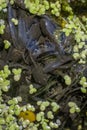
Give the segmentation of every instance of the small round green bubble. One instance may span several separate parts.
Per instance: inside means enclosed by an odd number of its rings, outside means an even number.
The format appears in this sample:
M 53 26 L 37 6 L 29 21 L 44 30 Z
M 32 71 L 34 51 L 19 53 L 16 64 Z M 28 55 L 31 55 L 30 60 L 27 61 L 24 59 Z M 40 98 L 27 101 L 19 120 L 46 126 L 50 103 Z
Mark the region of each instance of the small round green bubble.
M 16 97 L 12 99 L 12 100 L 14 104 L 18 104 L 18 99 Z
M 86 54 L 82 52 L 81 53 L 80 55 L 82 59 L 86 59 Z
M 84 88 L 87 88 L 87 82 L 84 82 L 83 85 Z
M 0 117 L 0 125 L 4 125 L 5 124 L 5 120 L 4 119 Z
M 14 110 L 9 109 L 9 114 L 13 115 L 14 114 Z
M 9 123 L 9 122 L 14 120 L 15 119 L 10 113 L 6 118 L 6 122 Z
M 80 112 L 80 108 L 76 107 L 75 110 L 78 114 Z
M 12 101 L 12 105 L 8 103 L 10 105 L 9 108 L 10 110 L 14 110 L 15 107 Z
M 13 103 L 13 100 L 9 100 L 8 103 L 10 105 L 14 104 Z
M 11 21 L 15 24 L 13 25 L 18 25 L 18 20 L 14 18 L 11 19 Z
M 40 109 L 41 111 L 45 111 L 46 107 L 42 104 L 41 103 Z
M 86 60 L 84 60 L 81 58 L 78 63 L 81 64 L 85 64 L 86 62 Z
M 75 113 L 75 107 L 71 107 L 69 111 L 71 114 Z
M 52 109 L 53 112 L 57 112 L 57 110 L 61 107 L 57 106 L 54 106 Z
M 42 106 L 43 104 L 46 108 L 47 107 L 51 104 L 47 101 L 42 102 Z
M 57 103 L 56 102 L 52 102 L 51 105 L 52 107 L 53 105 L 53 107 L 57 105 Z
M 78 44 L 78 48 L 81 49 L 84 47 L 85 43 L 86 42 L 81 42 L 79 43 Z
M 50 3 L 50 6 L 51 8 L 55 8 L 55 4 L 54 3 Z
M 68 105 L 70 107 L 74 107 L 75 105 L 75 103 L 73 102 L 69 102 Z
M 49 111 L 47 112 L 47 116 L 49 119 L 53 119 L 54 117 L 53 113 L 51 112 L 53 111 Z
M 43 122 L 42 125 L 43 130 L 51 130 L 51 127 L 49 126 L 48 125 L 46 122 Z
M 16 0 L 10 0 L 10 4 L 13 5 L 15 1 Z
M 85 23 L 87 20 L 86 16 L 84 15 L 83 14 L 82 19 Z
M 3 23 L 1 26 L 0 24 L 0 34 L 4 34 L 5 26 Z
M 58 124 L 54 123 L 51 121 L 49 124 L 51 128 L 58 128 L 59 127 Z
M 31 112 L 32 110 L 34 113 L 35 109 L 35 108 L 32 104 L 31 108 Z
M 80 80 L 79 84 L 80 83 L 81 85 L 85 84 L 83 83 L 86 82 L 86 77 L 83 76 Z
M 17 117 L 20 113 L 20 109 L 16 110 L 14 111 L 16 112 L 14 112 Z
M 74 53 L 73 56 L 74 59 L 76 60 L 80 58 L 80 57 L 79 53 Z
M 71 85 L 72 81 L 71 82 L 71 77 L 68 75 L 65 75 L 64 77 L 66 86 L 67 85 Z
M 19 110 L 20 108 L 20 107 L 17 103 L 15 106 L 15 110 Z
M 31 84 L 29 87 L 29 93 L 32 94 L 33 94 L 37 92 L 37 89 Z
M 10 125 L 9 130 L 19 130 L 19 126 L 15 123 L 14 123 Z
M 40 106 L 42 103 L 42 101 L 37 101 L 37 105 Z
M 50 126 L 46 126 L 45 129 L 46 130 L 51 130 Z
M 54 124 L 55 123 L 51 122 L 49 124 L 51 128 L 54 128 Z
M 11 71 L 9 69 L 8 65 L 5 65 L 4 68 L 4 73 L 8 74 L 8 77 L 11 73 Z
M 87 94 L 87 92 L 86 88 L 81 87 L 81 92 L 85 94 L 86 92 Z
M 79 50 L 78 45 L 74 45 L 73 50 L 73 52 L 78 52 Z
M 54 15 L 57 17 L 61 14 L 58 12 Z
M 11 46 L 11 44 L 8 40 L 4 40 L 4 48 L 7 49 Z
M 42 116 L 39 112 L 36 116 L 36 120 L 39 121 L 41 121 L 42 117 Z
M 3 86 L 2 89 L 4 92 L 8 92 L 9 88 L 8 86 Z
M 19 73 L 18 75 L 14 75 L 14 79 L 15 81 L 19 81 L 21 77 L 21 75 Z
M 22 69 L 21 68 L 15 69 L 16 68 L 12 69 L 12 71 L 14 75 L 14 79 L 15 81 L 19 81 L 21 77 Z

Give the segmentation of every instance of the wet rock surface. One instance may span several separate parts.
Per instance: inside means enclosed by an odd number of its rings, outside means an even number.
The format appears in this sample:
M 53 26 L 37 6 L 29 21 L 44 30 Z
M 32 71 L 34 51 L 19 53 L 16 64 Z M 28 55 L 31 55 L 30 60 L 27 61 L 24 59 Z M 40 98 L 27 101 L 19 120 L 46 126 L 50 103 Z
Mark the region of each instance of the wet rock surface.
M 18 68 L 18 67 L 22 68 L 23 72 L 22 73 L 22 77 L 19 83 L 15 84 L 14 88 L 10 90 L 11 96 L 21 95 L 23 98 L 23 102 L 24 104 L 28 103 L 28 99 L 30 99 L 35 102 L 38 98 L 43 99 L 54 100 L 60 104 L 61 106 L 61 110 L 59 118 L 64 122 L 62 127 L 66 125 L 67 127 L 69 119 L 73 122 L 73 120 L 77 120 L 79 119 L 79 115 L 75 114 L 74 116 L 69 115 L 66 104 L 68 103 L 68 101 L 74 100 L 80 107 L 82 102 L 84 102 L 84 106 L 87 106 L 86 100 L 87 96 L 84 97 L 82 93 L 80 91 L 80 86 L 78 87 L 77 81 L 81 70 L 85 70 L 84 75 L 86 75 L 87 68 L 83 66 L 77 65 L 76 61 L 74 61 L 71 54 L 72 54 L 72 48 L 73 44 L 71 45 L 74 41 L 72 36 L 67 37 L 62 33 L 59 35 L 60 43 L 56 40 L 54 33 L 57 30 L 61 30 L 61 26 L 58 25 L 51 17 L 46 15 L 40 16 L 34 16 L 25 11 L 23 5 L 21 5 L 21 10 L 16 2 L 17 6 L 18 7 L 14 6 L 8 5 L 8 12 L 6 24 L 6 28 L 5 33 L 1 36 L 0 37 L 0 69 L 2 69 L 4 65 L 8 64 L 11 70 L 14 67 Z M 27 92 L 29 87 L 25 87 L 32 83 L 38 89 L 37 93 L 31 97 L 30 98 Z M 63 78 L 65 74 L 69 74 L 71 76 L 72 80 L 72 84 L 68 87 L 67 88 Z M 3 46 L 2 42 L 5 38 L 6 39 L 10 41 L 12 45 L 11 46 L 8 50 L 5 50 Z M 18 19 L 18 25 L 16 26 L 12 23 L 11 19 L 14 18 Z M 76 128 L 74 127 L 72 122 L 71 129 Z M 14 92 L 15 88 L 16 86 L 16 91 Z M 80 109 L 84 109 L 83 107 Z M 57 119 L 57 114 L 56 117 Z M 67 116 L 67 121 L 66 119 Z

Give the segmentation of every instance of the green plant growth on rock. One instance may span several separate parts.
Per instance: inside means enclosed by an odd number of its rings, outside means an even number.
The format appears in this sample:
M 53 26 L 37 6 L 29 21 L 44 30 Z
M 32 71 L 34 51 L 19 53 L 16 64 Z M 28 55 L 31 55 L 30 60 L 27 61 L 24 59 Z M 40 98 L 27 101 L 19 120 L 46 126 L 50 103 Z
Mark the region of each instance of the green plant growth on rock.
M 0 71 L 0 114 L 1 112 L 0 119 L 0 130 L 6 129 L 7 130 L 20 130 L 21 128 L 24 129 L 28 128 L 32 130 L 38 130 L 40 125 L 43 129 L 44 130 L 51 130 L 51 128 L 58 128 L 58 125 L 54 122 L 52 122 L 53 117 L 54 119 L 54 115 L 53 113 L 57 112 L 59 110 L 59 106 L 56 102 L 52 102 L 52 103 L 48 101 L 38 101 L 37 104 L 38 108 L 39 106 L 40 112 L 36 113 L 34 112 L 36 116 L 36 121 L 38 122 L 34 123 L 31 123 L 28 119 L 28 117 L 25 121 L 23 118 L 24 118 L 24 115 L 21 116 L 21 119 L 18 118 L 19 115 L 21 111 L 26 112 L 26 110 L 29 111 L 35 111 L 36 108 L 32 105 L 31 104 L 27 104 L 24 106 L 20 106 L 19 104 L 22 100 L 22 98 L 18 96 L 19 97 L 15 97 L 7 100 L 7 102 L 4 102 L 3 95 L 2 97 L 3 92 L 8 92 L 10 88 L 10 80 L 8 79 L 9 77 L 12 73 L 13 72 L 16 76 L 16 74 L 19 75 L 21 71 L 21 69 L 13 69 L 12 72 L 10 71 L 8 66 L 6 66 L 8 65 L 4 66 L 4 69 Z M 47 112 L 47 118 L 45 114 L 46 113 L 46 109 L 51 109 L 51 110 Z M 30 117 L 31 119 L 33 118 L 31 117 Z M 21 124 L 21 125 L 18 124 L 22 123 Z M 15 81 L 17 81 L 16 79 Z M 31 87 L 30 88 L 31 90 Z
M 61 108 L 61 105 L 60 105 L 53 100 L 38 100 L 35 105 L 35 106 L 30 103 L 24 105 L 20 105 L 23 99 L 20 96 L 9 98 L 4 101 L 4 92 L 7 96 L 12 86 L 11 85 L 12 80 L 13 80 L 15 84 L 20 82 L 20 81 L 22 74 L 22 69 L 18 67 L 19 68 L 12 68 L 10 71 L 9 65 L 5 65 L 1 71 L 0 69 L 0 130 L 40 130 L 38 129 L 45 130 L 52 130 L 56 129 L 58 130 L 59 126 L 62 124 L 61 120 L 57 117 L 58 122 L 59 120 L 59 125 L 55 119 L 55 114 L 59 112 Z M 86 44 L 87 38 L 87 16 L 79 17 L 77 16 L 70 5 L 71 1 L 72 0 L 54 0 L 56 1 L 50 0 L 24 0 L 25 7 L 31 14 L 41 16 L 39 15 L 49 14 L 54 18 L 55 16 L 55 20 L 62 19 L 60 33 L 63 32 L 68 39 L 69 36 L 73 36 L 75 43 L 73 45 L 71 41 L 71 45 L 72 47 L 71 50 L 71 54 L 74 61 L 75 62 L 77 62 L 77 66 L 82 65 L 83 68 L 87 63 L 87 42 Z M 84 73 L 80 73 L 80 76 L 76 77 L 78 78 L 78 82 L 76 83 L 80 85 L 81 94 L 87 95 L 87 78 L 82 74 Z M 81 112 L 80 107 L 80 105 L 78 105 L 74 102 L 73 101 L 69 101 L 66 105 L 69 107 L 69 111 L 71 115 L 76 113 L 80 113 Z M 67 74 L 61 74 L 59 75 L 63 75 L 63 79 L 59 79 L 63 80 L 66 86 L 73 88 L 74 85 L 72 77 Z M 7 6 L 9 2 L 9 0 L 0 0 L 0 14 L 2 14 L 3 10 L 5 14 L 7 11 Z M 6 27 L 4 19 L 0 17 L 0 35 L 3 35 L 5 31 L 5 27 Z M 34 88 L 34 85 L 30 83 L 29 88 L 29 96 L 33 95 L 38 92 L 38 89 Z M 7 39 L 3 40 L 4 48 L 6 52 L 10 49 L 11 45 L 10 40 L 9 42 Z M 25 115 L 26 111 L 29 112 L 33 113 L 34 116 L 35 114 L 35 118 L 32 122 L 28 119 L 30 119 L 33 117 L 29 117 L 25 119 Z M 56 40 L 59 45 L 59 40 L 59 30 L 54 31 L 54 37 Z M 15 26 L 17 26 L 19 21 L 17 19 L 13 18 L 11 20 Z M 15 0 L 10 0 L 10 4 L 14 5 L 13 4 L 17 1 Z M 86 0 L 80 0 L 81 4 L 86 2 Z M 21 118 L 19 118 L 19 116 L 22 111 Z M 63 13 L 68 15 L 64 16 L 63 17 Z M 80 126 L 79 124 L 78 129 Z M 52 96 L 55 97 L 55 96 L 56 95 Z M 59 71 L 58 74 L 60 73 Z M 79 88 L 74 88 L 77 89 Z M 86 116 L 87 118 L 87 113 Z

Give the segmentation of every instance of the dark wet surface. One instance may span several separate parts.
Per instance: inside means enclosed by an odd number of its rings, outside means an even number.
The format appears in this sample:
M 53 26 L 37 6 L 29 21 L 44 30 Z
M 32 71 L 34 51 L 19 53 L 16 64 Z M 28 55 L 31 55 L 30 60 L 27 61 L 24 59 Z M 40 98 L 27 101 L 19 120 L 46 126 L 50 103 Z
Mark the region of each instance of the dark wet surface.
M 82 110 L 86 110 L 83 108 L 86 108 L 87 104 L 86 99 L 87 101 L 87 96 L 85 96 L 81 93 L 80 88 L 80 87 L 77 82 L 79 78 L 80 72 L 84 70 L 84 75 L 87 76 L 87 70 L 86 66 L 78 65 L 77 66 L 77 62 L 73 60 L 72 55 L 72 48 L 75 41 L 73 40 L 73 36 L 66 37 L 64 33 L 62 31 L 60 34 L 61 26 L 54 21 L 51 16 L 46 15 L 40 16 L 34 16 L 30 14 L 26 11 L 21 2 L 21 8 L 19 8 L 18 1 L 17 2 L 18 7 L 14 6 L 8 5 L 8 13 L 7 17 L 5 34 L 1 36 L 0 37 L 0 69 L 2 69 L 4 65 L 8 64 L 10 68 L 11 69 L 15 67 L 16 68 L 22 68 L 22 75 L 21 79 L 19 83 L 15 83 L 15 86 L 10 90 L 9 95 L 12 97 L 19 95 L 22 96 L 23 100 L 23 104 L 29 103 L 27 102 L 29 101 L 34 102 L 38 100 L 38 99 L 45 100 L 51 100 L 55 101 L 62 106 L 59 115 L 60 116 L 56 115 L 55 118 L 60 118 L 63 122 L 62 128 L 61 129 L 66 126 L 69 126 L 68 121 L 72 122 L 72 125 L 70 126 L 72 130 L 77 128 L 78 127 L 73 125 L 74 120 L 79 122 L 78 120 L 83 118 L 78 114 L 76 114 L 73 116 L 68 113 L 68 107 L 66 104 L 70 101 L 74 101 L 80 106 Z M 38 89 L 37 93 L 31 97 L 30 98 L 27 92 L 28 92 L 28 86 L 32 83 Z M 65 74 L 69 74 L 71 76 L 72 80 L 72 84 L 68 87 L 65 85 L 63 77 Z M 2 42 L 5 38 L 6 39 L 10 41 L 12 45 L 8 50 L 5 50 L 3 46 Z M 13 24 L 11 20 L 13 17 L 18 19 L 18 25 L 16 26 Z M 59 29 L 59 36 L 57 41 L 54 34 L 54 33 L 57 29 L 57 32 Z M 81 106 L 82 103 L 84 103 L 84 107 Z M 14 81 L 13 80 L 12 83 L 12 87 L 14 83 Z M 72 41 L 72 46 L 71 44 Z

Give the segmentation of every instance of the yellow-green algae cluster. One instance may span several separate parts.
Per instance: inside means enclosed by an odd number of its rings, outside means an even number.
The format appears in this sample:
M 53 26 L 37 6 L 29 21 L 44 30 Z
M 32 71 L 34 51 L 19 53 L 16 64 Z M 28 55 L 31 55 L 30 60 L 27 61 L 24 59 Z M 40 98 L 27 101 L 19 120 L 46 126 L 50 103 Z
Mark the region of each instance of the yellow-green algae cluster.
M 42 15 L 46 13 L 46 11 L 51 13 L 51 14 L 56 16 L 56 17 L 60 16 L 61 10 L 61 9 L 65 9 L 63 10 L 66 11 L 72 14 L 72 9 L 69 5 L 68 2 L 63 1 L 65 0 L 60 1 L 62 0 L 54 0 L 56 1 L 50 0 L 29 0 L 31 1 L 27 0 L 24 0 L 25 7 L 28 9 L 30 13 L 38 15 Z M 63 8 L 61 7 L 62 5 L 63 3 Z
M 8 2 L 10 2 L 10 4 L 14 4 L 14 1 L 16 0 L 0 0 L 0 11 L 7 7 Z
M 64 28 L 63 27 L 63 32 L 65 32 L 66 36 L 72 35 L 73 34 L 75 41 L 76 41 L 74 45 L 73 46 L 73 55 L 72 55 L 75 60 L 79 60 L 77 61 L 81 64 L 85 64 L 87 61 L 87 46 L 86 42 L 87 38 L 87 19 L 84 15 L 82 18 L 82 19 L 80 19 L 77 17 L 73 15 L 72 17 L 68 17 L 67 20 L 67 22 Z M 85 24 L 83 24 L 83 20 L 84 20 Z
M 73 36 L 74 34 L 74 38 L 76 42 L 73 46 L 73 58 L 76 60 L 80 59 L 79 60 L 78 62 L 82 64 L 85 64 L 86 63 L 87 55 L 87 46 L 85 42 L 87 39 L 87 19 L 84 15 L 82 18 L 77 17 L 74 13 L 69 3 L 70 1 L 66 0 L 68 1 L 62 0 L 63 1 L 57 0 L 54 1 L 50 0 L 52 1 L 46 0 L 25 0 L 24 2 L 25 6 L 29 11 L 29 12 L 33 14 L 40 15 L 47 13 L 49 13 L 56 16 L 57 17 L 62 17 L 62 16 L 61 11 L 63 11 L 67 13 L 68 11 L 68 15 L 65 19 L 63 18 L 62 18 L 62 22 L 61 24 L 62 26 L 64 22 L 65 23 L 63 27 L 63 31 L 62 29 L 61 31 L 65 32 L 66 36 L 68 36 L 72 34 Z M 57 32 L 56 35 L 58 35 Z
M 15 67 L 11 72 L 9 69 L 8 65 L 6 65 L 3 70 L 0 71 L 0 130 L 22 130 L 20 129 L 24 130 L 28 129 L 31 130 L 38 130 L 40 126 L 43 130 L 49 130 L 54 129 L 60 127 L 58 126 L 60 125 L 53 121 L 54 117 L 54 113 L 58 112 L 60 107 L 56 102 L 44 101 L 37 101 L 37 106 L 39 110 L 37 113 L 36 110 L 35 106 L 32 105 L 28 103 L 28 104 L 21 106 L 19 104 L 22 100 L 22 98 L 18 96 L 13 98 L 7 99 L 7 102 L 4 102 L 3 96 L 3 92 L 8 92 L 11 86 L 10 87 L 10 82 L 9 77 L 13 72 L 13 76 L 15 76 L 19 75 L 19 77 L 20 77 L 22 71 L 21 71 L 20 67 L 19 69 L 15 69 Z M 29 87 L 29 92 L 33 90 L 34 88 L 31 84 Z M 16 79 L 14 77 L 15 82 L 18 82 L 18 79 L 21 80 L 18 77 L 16 81 Z M 48 112 L 47 110 L 48 108 Z

